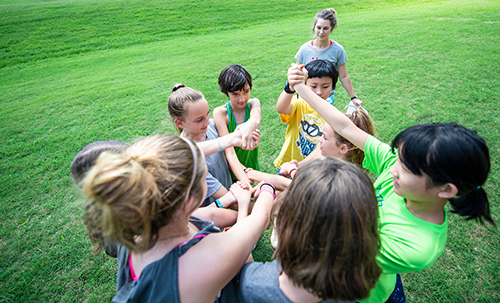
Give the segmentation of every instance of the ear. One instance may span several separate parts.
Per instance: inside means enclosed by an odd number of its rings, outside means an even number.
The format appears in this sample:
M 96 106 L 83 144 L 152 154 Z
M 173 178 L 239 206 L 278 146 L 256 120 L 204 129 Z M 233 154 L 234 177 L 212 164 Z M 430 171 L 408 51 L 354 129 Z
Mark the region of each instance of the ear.
M 349 148 L 347 144 L 341 144 L 340 147 L 340 152 L 343 156 L 344 155 L 349 151 Z
M 182 129 L 184 128 L 183 123 L 182 121 L 178 119 L 174 119 L 174 122 L 177 127 Z
M 185 205 L 184 204 L 183 211 L 185 213 L 187 213 L 191 211 L 194 211 L 192 207 L 194 202 L 194 198 L 192 197 L 190 197 Z
M 445 185 L 441 186 L 440 187 L 438 194 L 438 196 L 439 198 L 450 199 L 458 195 L 458 189 L 454 184 L 450 183 L 446 183 Z

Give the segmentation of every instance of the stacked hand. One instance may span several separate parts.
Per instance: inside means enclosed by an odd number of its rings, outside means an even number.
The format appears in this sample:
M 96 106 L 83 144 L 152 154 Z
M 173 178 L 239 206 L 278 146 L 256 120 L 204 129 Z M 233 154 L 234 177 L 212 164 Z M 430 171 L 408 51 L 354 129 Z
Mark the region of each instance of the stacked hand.
M 300 84 L 305 82 L 308 76 L 307 70 L 305 69 L 303 64 L 297 65 L 299 64 L 292 63 L 290 68 L 288 70 L 288 74 L 287 72 L 289 86 L 291 90 L 295 91 L 295 85 Z
M 234 146 L 238 146 L 244 149 L 248 150 L 252 150 L 258 146 L 260 141 L 260 129 L 254 129 L 250 120 L 242 124 L 241 124 L 235 129 L 234 133 L 239 135 L 235 135 L 235 139 Z
M 286 177 L 291 177 L 290 175 L 291 171 L 298 168 L 298 161 L 296 160 L 291 160 L 293 161 L 283 163 L 280 168 L 280 170 L 279 174 Z

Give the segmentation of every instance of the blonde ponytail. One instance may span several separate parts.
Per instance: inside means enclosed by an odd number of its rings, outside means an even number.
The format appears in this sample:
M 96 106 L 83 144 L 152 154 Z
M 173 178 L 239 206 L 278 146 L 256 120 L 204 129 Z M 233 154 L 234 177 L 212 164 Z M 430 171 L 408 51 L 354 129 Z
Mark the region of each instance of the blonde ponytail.
M 87 206 L 86 224 L 91 234 L 95 231 L 99 232 L 107 239 L 113 239 L 136 251 L 145 251 L 152 247 L 156 242 L 159 229 L 173 222 L 178 218 L 179 212 L 192 196 L 201 203 L 202 186 L 191 185 L 203 181 L 204 170 L 201 153 L 196 147 L 191 147 L 189 143 L 178 137 L 169 135 L 156 135 L 139 141 L 125 149 L 122 153 L 116 154 L 105 152 L 100 155 L 96 164 L 89 172 L 83 181 L 83 191 L 90 200 Z M 135 241 L 139 235 L 142 241 Z

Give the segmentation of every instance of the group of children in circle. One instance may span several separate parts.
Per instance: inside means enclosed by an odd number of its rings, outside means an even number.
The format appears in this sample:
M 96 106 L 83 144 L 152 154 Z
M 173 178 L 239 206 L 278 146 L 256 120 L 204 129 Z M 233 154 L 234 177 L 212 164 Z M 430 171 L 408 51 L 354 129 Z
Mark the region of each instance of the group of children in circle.
M 231 65 L 223 69 L 218 79 L 220 90 L 230 98 L 227 103 L 214 109 L 212 122 L 208 103 L 201 92 L 180 84 L 174 87 L 168 101 L 168 109 L 180 135 L 159 134 L 141 139 L 131 144 L 119 141 L 99 141 L 88 144 L 77 153 L 71 165 L 73 179 L 86 195 L 85 222 L 92 242 L 118 260 L 118 286 L 113 302 L 353 302 L 405 302 L 400 273 L 424 270 L 443 253 L 448 225 L 445 205 L 449 200 L 455 213 L 467 218 L 494 223 L 489 211 L 489 203 L 483 187 L 490 169 L 488 146 L 476 132 L 454 123 L 439 123 L 412 126 L 398 134 L 390 145 L 377 141 L 370 117 L 355 94 L 345 67 L 347 57 L 341 45 L 329 39 L 330 32 L 338 25 L 334 9 L 325 9 L 316 14 L 313 29 L 317 38 L 304 44 L 296 55 L 297 63 L 289 67 L 286 86 L 275 104 L 282 121 L 288 125 L 281 153 L 275 161 L 279 174 L 260 173 L 258 149 L 260 139 L 261 105 L 258 99 L 249 99 L 253 79 L 241 65 Z M 273 229 L 274 261 L 266 263 L 254 262 L 251 253 L 258 240 L 270 224 Z M 348 114 L 344 114 L 333 106 L 335 84 L 338 78 L 351 98 Z M 364 170 L 372 171 L 377 177 L 373 183 Z

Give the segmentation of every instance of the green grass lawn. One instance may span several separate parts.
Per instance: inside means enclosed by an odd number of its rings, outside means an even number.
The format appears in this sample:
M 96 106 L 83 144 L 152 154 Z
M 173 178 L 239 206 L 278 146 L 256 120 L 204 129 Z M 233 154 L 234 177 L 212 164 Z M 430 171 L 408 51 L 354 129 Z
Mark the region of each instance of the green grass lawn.
M 489 194 L 493 216 L 499 222 L 500 148 L 500 2 L 495 0 L 409 1 L 344 0 L 339 2 L 278 0 L 233 1 L 141 0 L 61 1 L 0 1 L 0 223 L 0 302 L 109 302 L 115 291 L 117 262 L 105 255 L 93 256 L 83 223 L 82 198 L 72 184 L 69 167 L 74 154 L 85 144 L 95 140 L 112 139 L 130 141 L 140 136 L 176 132 L 167 111 L 167 99 L 174 84 L 181 82 L 204 93 L 212 109 L 226 102 L 227 97 L 218 91 L 217 76 L 227 64 L 242 64 L 254 78 L 252 97 L 260 98 L 262 106 L 260 158 L 263 171 L 275 172 L 272 161 L 278 154 L 284 139 L 285 128 L 275 110 L 275 104 L 286 79 L 286 71 L 300 45 L 310 38 L 313 15 L 319 10 L 331 6 L 337 9 L 340 24 L 331 37 L 345 47 L 349 59 L 347 66 L 355 90 L 374 120 L 378 137 L 388 143 L 400 130 L 417 123 L 454 121 L 476 130 L 487 142 L 490 149 L 492 168 L 489 179 L 484 187 Z M 444 254 L 427 271 L 402 275 L 408 302 L 500 302 L 500 239 L 498 229 L 465 220 L 450 213 L 448 239 Z M 272 253 L 265 233 L 254 252 L 257 260 L 270 260 Z M 348 103 L 348 96 L 339 83 L 336 104 L 340 109 Z

